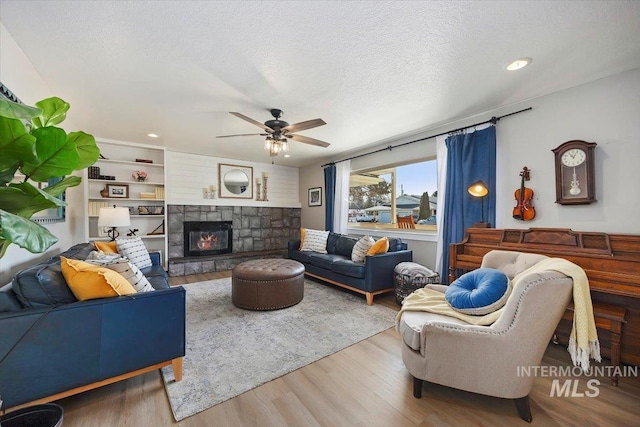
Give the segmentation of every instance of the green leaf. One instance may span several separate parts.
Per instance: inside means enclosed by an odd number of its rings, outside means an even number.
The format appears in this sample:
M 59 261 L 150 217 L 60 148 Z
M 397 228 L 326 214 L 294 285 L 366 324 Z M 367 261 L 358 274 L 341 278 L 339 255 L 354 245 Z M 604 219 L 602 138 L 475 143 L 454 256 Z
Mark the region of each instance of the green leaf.
M 6 184 L 12 181 L 15 175 L 15 173 L 18 169 L 20 167 L 20 163 L 16 162 L 15 164 L 6 169 L 3 169 L 0 173 L 0 186 L 6 186 Z
M 40 115 L 42 112 L 40 109 L 22 104 L 16 103 L 0 97 L 0 117 L 5 117 L 10 119 L 29 120 Z
M 24 164 L 20 170 L 33 181 L 40 182 L 46 181 L 50 178 L 68 175 L 77 168 L 80 161 L 79 155 L 74 143 L 69 140 L 64 130 L 54 127 L 45 127 L 32 130 L 32 134 L 36 137 L 36 158 L 35 162 L 29 162 Z
M 52 97 L 39 101 L 35 105 L 43 111 L 40 116 L 33 119 L 32 120 L 34 127 L 39 128 L 51 126 L 55 126 L 65 120 L 66 114 L 70 107 L 70 104 L 57 97 Z
M 67 205 L 64 201 L 35 187 L 29 183 L 20 183 L 18 184 L 10 184 L 8 187 L 0 188 L 0 206 L 8 212 L 25 218 L 29 218 L 35 213 L 44 210 Z
M 69 133 L 68 138 L 71 142 L 75 143 L 80 159 L 80 161 L 74 170 L 78 170 L 86 168 L 94 164 L 99 157 L 100 151 L 95 142 L 95 138 L 91 135 L 81 131 Z
M 4 117 L 0 117 L 0 149 L 2 154 L 0 157 L 0 170 L 4 170 L 12 166 L 17 160 L 21 165 L 25 162 L 34 161 L 35 157 L 35 137 L 29 134 L 21 121 L 16 119 L 11 119 Z
M 81 178 L 77 176 L 68 176 L 62 180 L 52 185 L 50 185 L 42 191 L 48 194 L 56 197 L 63 193 L 67 188 L 74 187 L 81 183 Z
M 17 245 L 33 253 L 40 253 L 44 252 L 56 243 L 59 240 L 45 228 L 38 224 L 32 221 L 10 213 L 0 209 L 0 239 L 4 239 Z

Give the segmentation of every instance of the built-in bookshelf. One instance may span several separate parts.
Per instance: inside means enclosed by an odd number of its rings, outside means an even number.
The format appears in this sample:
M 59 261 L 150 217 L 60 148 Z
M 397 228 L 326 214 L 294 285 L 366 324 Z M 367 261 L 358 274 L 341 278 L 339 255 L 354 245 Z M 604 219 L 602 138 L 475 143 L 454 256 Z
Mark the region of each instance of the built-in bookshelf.
M 85 236 L 87 241 L 109 240 L 105 230 L 98 226 L 99 208 L 113 206 L 128 207 L 132 226 L 117 228 L 122 238 L 132 230 L 137 229 L 135 235 L 141 237 L 150 251 L 160 251 L 165 265 L 167 250 L 167 210 L 165 198 L 166 175 L 165 170 L 165 148 L 161 147 L 120 141 L 96 139 L 101 152 L 101 158 L 90 168 L 85 171 L 84 182 L 85 216 Z M 140 171 L 145 177 L 144 181 L 137 179 L 135 171 Z

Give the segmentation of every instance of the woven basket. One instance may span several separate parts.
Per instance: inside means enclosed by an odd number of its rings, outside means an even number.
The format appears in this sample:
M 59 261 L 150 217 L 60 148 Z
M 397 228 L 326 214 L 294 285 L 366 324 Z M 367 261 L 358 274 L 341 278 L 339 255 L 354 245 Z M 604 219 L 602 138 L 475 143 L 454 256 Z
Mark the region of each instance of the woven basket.
M 400 306 L 405 298 L 414 291 L 429 284 L 440 284 L 440 275 L 438 274 L 428 277 L 413 277 L 409 275 L 397 273 L 394 273 L 394 288 L 397 302 Z

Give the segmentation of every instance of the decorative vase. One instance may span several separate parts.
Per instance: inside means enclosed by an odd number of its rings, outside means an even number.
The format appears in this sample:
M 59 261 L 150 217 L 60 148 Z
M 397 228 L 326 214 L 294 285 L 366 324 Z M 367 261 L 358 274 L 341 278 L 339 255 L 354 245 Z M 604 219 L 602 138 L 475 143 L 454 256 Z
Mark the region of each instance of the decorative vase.
M 138 182 L 142 182 L 146 181 L 146 177 L 138 177 L 137 180 Z
M 101 197 L 106 198 L 108 197 L 109 193 L 107 189 L 105 188 L 103 188 L 100 192 Z

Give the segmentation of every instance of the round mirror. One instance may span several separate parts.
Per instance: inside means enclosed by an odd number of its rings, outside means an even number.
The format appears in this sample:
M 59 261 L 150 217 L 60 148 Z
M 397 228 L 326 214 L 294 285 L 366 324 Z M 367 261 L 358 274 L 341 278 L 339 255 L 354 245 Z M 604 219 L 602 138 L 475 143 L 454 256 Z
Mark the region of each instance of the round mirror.
M 241 194 L 245 192 L 249 184 L 249 178 L 246 173 L 239 169 L 232 169 L 224 174 L 223 181 L 225 188 L 230 192 L 234 194 Z

